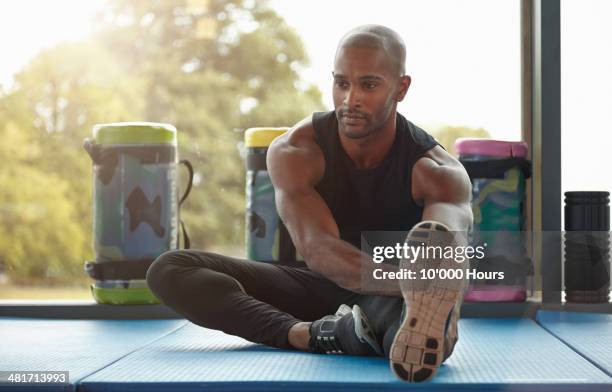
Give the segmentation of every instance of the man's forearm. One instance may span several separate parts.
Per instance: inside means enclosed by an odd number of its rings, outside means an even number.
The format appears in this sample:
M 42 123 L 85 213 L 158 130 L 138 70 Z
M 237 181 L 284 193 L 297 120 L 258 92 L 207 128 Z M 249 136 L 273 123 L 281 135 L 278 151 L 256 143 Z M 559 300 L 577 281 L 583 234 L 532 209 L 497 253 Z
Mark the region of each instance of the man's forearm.
M 398 267 L 387 263 L 377 264 L 373 262 L 371 257 L 348 242 L 331 236 L 318 239 L 318 243 L 310 246 L 310 251 L 305 255 L 307 264 L 310 269 L 323 275 L 341 287 L 361 294 L 395 296 L 401 296 L 401 292 L 397 283 L 393 281 L 374 281 L 372 272 L 376 269 L 391 272 L 397 271 Z

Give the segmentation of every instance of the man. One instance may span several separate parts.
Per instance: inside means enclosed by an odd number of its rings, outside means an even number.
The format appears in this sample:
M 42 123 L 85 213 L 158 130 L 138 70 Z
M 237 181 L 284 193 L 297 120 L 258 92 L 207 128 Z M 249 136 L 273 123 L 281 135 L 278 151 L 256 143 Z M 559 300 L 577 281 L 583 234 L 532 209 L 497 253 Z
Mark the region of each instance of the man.
M 267 152 L 268 169 L 275 189 L 277 209 L 307 267 L 297 268 L 251 262 L 199 251 L 172 251 L 160 256 L 148 271 L 147 280 L 154 293 L 165 303 L 196 324 L 276 347 L 291 348 L 320 353 L 344 353 L 356 355 L 384 355 L 390 358 L 393 372 L 406 381 L 423 381 L 431 378 L 444 360 L 451 354 L 457 338 L 457 322 L 466 279 L 419 281 L 387 281 L 381 286 L 365 279 L 374 267 L 393 270 L 393 266 L 372 263 L 370 256 L 360 250 L 361 231 L 410 231 L 406 243 L 413 245 L 462 245 L 466 240 L 455 232 L 465 232 L 471 224 L 470 181 L 461 164 L 438 145 L 432 137 L 396 112 L 397 104 L 404 99 L 412 80 L 404 71 L 405 47 L 401 38 L 393 31 L 383 26 L 365 25 L 351 31 L 340 41 L 334 61 L 334 112 L 314 114 L 274 141 Z M 403 259 L 400 268 L 419 272 L 428 268 L 464 269 L 465 265 L 420 257 L 415 264 Z

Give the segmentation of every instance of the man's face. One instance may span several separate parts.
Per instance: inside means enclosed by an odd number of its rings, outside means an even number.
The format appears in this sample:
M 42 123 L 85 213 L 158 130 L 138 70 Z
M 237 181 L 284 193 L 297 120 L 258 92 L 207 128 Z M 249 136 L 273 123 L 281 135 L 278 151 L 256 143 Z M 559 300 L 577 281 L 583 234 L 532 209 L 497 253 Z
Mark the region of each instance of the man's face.
M 394 114 L 399 95 L 405 93 L 400 91 L 400 78 L 388 55 L 383 49 L 375 48 L 346 47 L 339 49 L 335 61 L 333 74 L 334 78 L 333 99 L 340 132 L 347 137 L 354 139 L 360 139 L 368 136 L 382 129 L 392 113 Z

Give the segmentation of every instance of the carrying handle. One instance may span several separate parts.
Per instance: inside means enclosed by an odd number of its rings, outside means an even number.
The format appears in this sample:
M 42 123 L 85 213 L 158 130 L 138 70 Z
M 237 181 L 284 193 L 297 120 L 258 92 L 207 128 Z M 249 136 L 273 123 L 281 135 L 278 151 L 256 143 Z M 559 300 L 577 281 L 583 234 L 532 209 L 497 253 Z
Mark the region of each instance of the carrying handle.
M 180 207 L 190 193 L 193 184 L 194 172 L 193 167 L 190 161 L 183 159 L 185 160 L 180 160 L 179 163 L 180 164 L 184 165 L 187 169 L 189 173 L 189 178 L 188 185 L 182 197 L 180 198 L 179 203 L 179 207 Z
M 182 230 L 183 236 L 183 249 L 190 249 L 190 239 L 187 233 L 183 219 L 179 221 Z
M 180 199 L 178 204 L 179 206 L 179 211 L 181 206 L 188 196 L 191 190 L 193 183 L 194 172 L 192 164 L 187 160 L 180 160 L 178 163 L 184 165 L 187 169 L 189 173 L 189 179 L 187 187 L 184 193 Z M 190 249 L 190 239 L 188 235 L 186 230 L 184 220 L 179 221 L 181 229 L 183 236 L 183 249 Z
M 87 138 L 83 140 L 83 147 L 90 157 L 95 164 L 98 164 L 100 161 L 100 154 L 99 147 L 95 142 L 95 141 L 89 138 Z

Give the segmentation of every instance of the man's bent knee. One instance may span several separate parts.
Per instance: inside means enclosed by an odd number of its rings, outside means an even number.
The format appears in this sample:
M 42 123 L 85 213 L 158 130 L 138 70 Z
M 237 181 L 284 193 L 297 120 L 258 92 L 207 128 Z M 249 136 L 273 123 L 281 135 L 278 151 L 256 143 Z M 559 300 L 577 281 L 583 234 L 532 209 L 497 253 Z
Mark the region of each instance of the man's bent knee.
M 164 253 L 157 258 L 148 269 L 146 276 L 147 283 L 152 292 L 163 302 L 169 305 L 177 301 L 181 301 L 188 297 L 196 296 L 204 307 L 206 302 L 216 303 L 211 300 L 219 295 L 237 290 L 245 291 L 240 282 L 228 275 L 216 271 L 215 255 L 211 253 L 182 250 L 172 250 Z
M 184 257 L 182 250 L 172 250 L 164 253 L 155 259 L 147 271 L 146 276 L 147 285 L 158 298 L 163 297 L 168 287 L 177 287 L 176 277 L 178 276 L 177 271 L 181 269 L 181 265 L 177 261 Z

